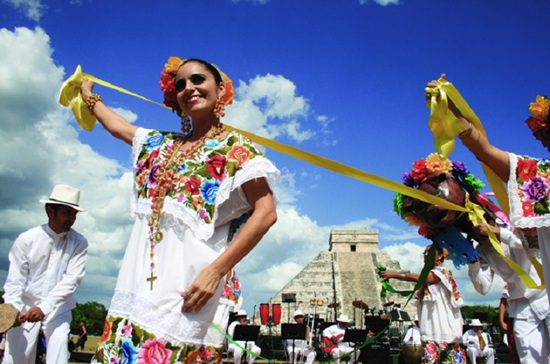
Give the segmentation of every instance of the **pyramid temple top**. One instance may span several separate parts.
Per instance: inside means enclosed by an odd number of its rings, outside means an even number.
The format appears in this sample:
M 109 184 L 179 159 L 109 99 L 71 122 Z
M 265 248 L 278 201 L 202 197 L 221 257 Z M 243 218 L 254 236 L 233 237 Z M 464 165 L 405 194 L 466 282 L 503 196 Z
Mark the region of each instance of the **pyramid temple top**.
M 378 236 L 378 230 L 361 230 L 339 229 L 333 229 L 331 232 L 329 242 L 329 252 L 374 252 L 379 251 L 378 244 L 379 243 Z

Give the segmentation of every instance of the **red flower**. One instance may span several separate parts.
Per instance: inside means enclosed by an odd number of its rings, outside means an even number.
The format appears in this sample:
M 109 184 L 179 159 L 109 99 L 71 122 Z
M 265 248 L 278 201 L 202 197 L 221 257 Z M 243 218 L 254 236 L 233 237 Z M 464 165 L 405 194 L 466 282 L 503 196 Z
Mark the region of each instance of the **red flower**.
M 250 151 L 246 148 L 242 146 L 234 146 L 228 155 L 229 158 L 237 161 L 239 167 L 243 165 L 248 159 L 250 154 Z
M 415 183 L 416 184 L 417 184 L 421 183 L 428 173 L 428 171 L 426 167 L 426 163 L 424 159 L 421 159 L 413 163 L 413 168 L 410 174 L 410 176 L 414 179 Z
M 106 318 L 102 336 L 101 337 L 98 343 L 98 345 L 104 344 L 106 342 L 110 339 L 111 335 L 112 324 L 114 324 L 107 318 Z
M 222 181 L 224 176 L 225 168 L 227 164 L 227 160 L 225 156 L 221 156 L 216 154 L 210 159 L 205 163 L 207 163 L 207 167 L 210 172 L 212 177 L 217 180 Z
M 518 161 L 518 163 L 517 168 L 519 177 L 525 182 L 532 180 L 536 175 L 538 169 L 537 166 L 537 162 L 534 160 L 528 159 L 526 160 L 522 159 Z
M 186 190 L 190 192 L 192 196 L 193 195 L 197 195 L 200 193 L 200 189 L 201 181 L 193 177 L 189 177 L 185 182 Z

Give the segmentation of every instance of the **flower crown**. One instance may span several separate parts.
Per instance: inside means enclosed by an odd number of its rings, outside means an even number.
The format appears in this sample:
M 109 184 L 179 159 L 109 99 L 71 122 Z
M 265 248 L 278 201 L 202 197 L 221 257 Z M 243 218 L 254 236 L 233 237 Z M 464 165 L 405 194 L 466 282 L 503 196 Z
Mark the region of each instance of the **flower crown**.
M 485 185 L 470 172 L 463 163 L 457 161 L 453 162 L 447 159 L 442 160 L 438 154 L 432 153 L 425 159 L 421 159 L 414 162 L 412 171 L 409 173 L 404 173 L 402 177 L 403 184 L 416 188 L 421 184 L 426 181 L 428 176 L 434 173 L 444 174 L 448 177 L 453 177 L 467 192 L 476 194 L 480 192 Z M 404 206 L 404 196 L 397 192 L 393 200 L 394 206 L 393 211 L 396 213 L 411 226 L 419 226 L 418 234 L 428 238 L 429 228 L 411 211 L 405 211 Z
M 177 57 L 170 57 L 162 72 L 159 84 L 164 94 L 164 104 L 173 110 L 180 116 L 182 116 L 183 112 L 177 101 L 177 94 L 174 82 L 176 74 L 179 68 L 189 60 L 185 59 L 181 59 Z M 225 93 L 222 100 L 225 105 L 230 105 L 233 101 L 235 92 L 232 80 L 215 65 L 211 64 L 219 73 L 225 86 Z
M 549 116 L 550 106 L 550 101 L 547 96 L 543 96 L 537 95 L 536 102 L 530 103 L 530 106 L 528 112 L 534 116 L 527 119 L 526 122 L 529 127 L 537 140 L 541 141 L 544 146 L 550 151 L 550 120 Z

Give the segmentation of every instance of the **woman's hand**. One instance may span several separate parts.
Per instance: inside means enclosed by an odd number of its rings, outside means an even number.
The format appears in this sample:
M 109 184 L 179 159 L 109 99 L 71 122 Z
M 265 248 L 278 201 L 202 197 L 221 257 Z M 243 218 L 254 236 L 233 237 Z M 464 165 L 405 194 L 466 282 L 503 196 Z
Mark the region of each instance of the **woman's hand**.
M 198 312 L 205 306 L 215 293 L 219 285 L 223 275 L 215 272 L 216 271 L 209 266 L 204 269 L 182 295 L 184 302 L 182 312 Z
M 89 96 L 91 96 L 93 92 L 94 82 L 84 77 L 80 89 L 81 94 L 85 101 Z
M 382 277 L 381 282 L 383 282 L 389 280 L 391 278 L 395 278 L 395 274 L 387 271 L 388 270 L 383 270 L 379 272 L 379 275 Z

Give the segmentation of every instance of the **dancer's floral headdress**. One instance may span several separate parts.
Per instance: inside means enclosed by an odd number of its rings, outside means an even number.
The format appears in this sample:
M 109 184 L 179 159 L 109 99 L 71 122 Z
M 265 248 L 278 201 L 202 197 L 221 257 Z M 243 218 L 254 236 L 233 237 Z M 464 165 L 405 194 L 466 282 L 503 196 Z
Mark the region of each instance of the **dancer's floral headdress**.
M 432 153 L 425 159 L 416 160 L 413 164 L 413 168 L 410 173 L 404 173 L 402 177 L 403 184 L 416 188 L 426 181 L 429 175 L 435 173 L 444 174 L 448 177 L 453 177 L 468 193 L 479 193 L 485 185 L 470 172 L 463 163 L 457 161 L 453 162 L 447 159 L 441 160 L 439 155 Z M 416 216 L 415 212 L 404 208 L 404 196 L 397 192 L 393 200 L 394 204 L 394 211 L 411 226 L 420 226 L 418 233 L 426 238 L 433 234 L 423 222 Z
M 526 122 L 529 127 L 537 140 L 541 141 L 544 146 L 550 151 L 550 118 L 549 114 L 550 108 L 550 101 L 547 96 L 543 96 L 537 95 L 536 102 L 531 103 L 528 111 L 534 116 L 527 119 Z
M 431 177 L 444 174 L 448 178 L 454 179 L 462 189 L 466 191 L 465 198 L 465 204 L 471 204 L 471 197 L 476 203 L 484 205 L 488 202 L 479 193 L 485 185 L 472 174 L 463 163 L 457 161 L 453 162 L 447 159 L 441 159 L 440 155 L 434 153 L 429 155 L 426 159 L 421 159 L 414 162 L 412 171 L 403 175 L 402 179 L 404 184 L 413 188 L 417 188 Z M 471 244 L 461 236 L 458 230 L 446 228 L 439 231 L 435 231 L 424 223 L 417 214 L 410 202 L 410 198 L 406 197 L 397 192 L 393 200 L 394 206 L 394 211 L 411 226 L 419 226 L 418 233 L 423 236 L 436 242 L 440 247 L 448 250 L 449 259 L 451 259 L 457 268 L 461 265 L 469 263 L 479 256 Z M 409 199 L 409 203 L 405 200 Z
M 179 68 L 189 60 L 187 59 L 181 59 L 177 57 L 170 57 L 162 72 L 159 84 L 164 94 L 164 104 L 169 107 L 180 116 L 182 115 L 182 110 L 177 101 L 176 97 L 177 95 L 174 83 L 176 74 Z M 228 105 L 233 102 L 235 91 L 233 87 L 232 80 L 215 65 L 211 64 L 219 73 L 225 86 L 225 93 L 223 99 L 224 104 Z

